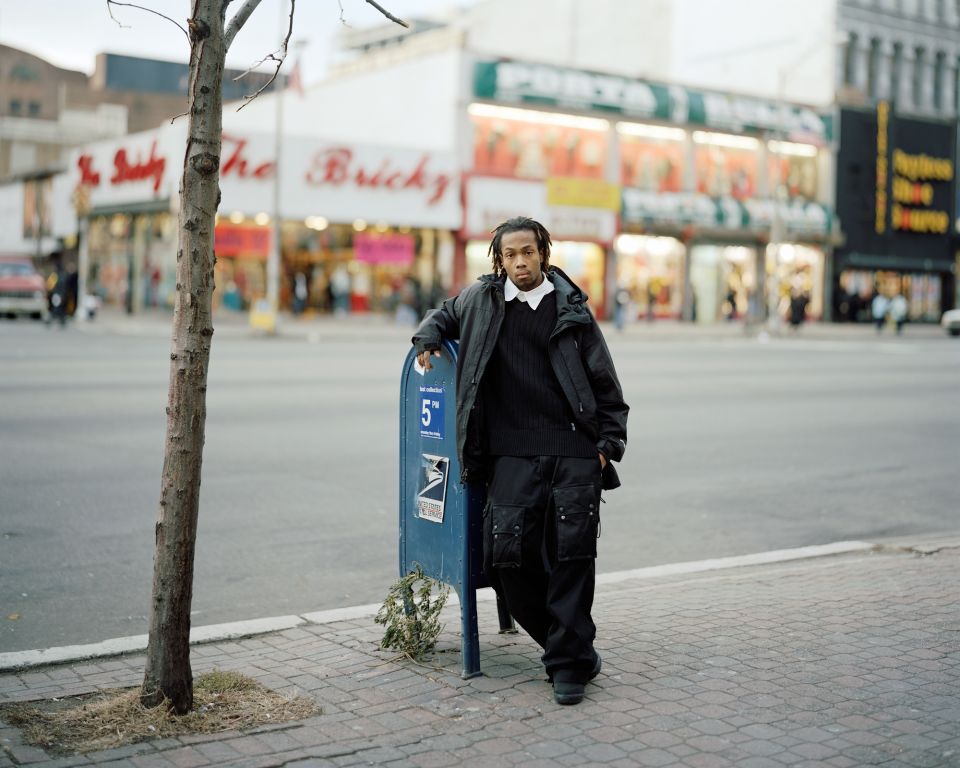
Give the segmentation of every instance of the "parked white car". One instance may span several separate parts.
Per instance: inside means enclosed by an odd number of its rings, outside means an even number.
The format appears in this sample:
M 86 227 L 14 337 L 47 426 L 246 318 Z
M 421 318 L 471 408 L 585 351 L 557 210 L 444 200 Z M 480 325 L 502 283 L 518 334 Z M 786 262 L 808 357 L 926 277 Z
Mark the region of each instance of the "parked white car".
M 950 336 L 960 336 L 960 309 L 953 309 L 943 313 L 941 320 L 941 325 L 947 332 Z

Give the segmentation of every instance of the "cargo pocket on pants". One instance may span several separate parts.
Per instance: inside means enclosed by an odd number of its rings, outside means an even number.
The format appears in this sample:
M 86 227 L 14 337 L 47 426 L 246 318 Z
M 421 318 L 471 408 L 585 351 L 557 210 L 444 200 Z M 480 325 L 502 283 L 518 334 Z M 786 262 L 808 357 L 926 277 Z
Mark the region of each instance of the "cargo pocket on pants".
M 492 566 L 497 567 L 519 567 L 521 563 L 521 545 L 523 526 L 524 508 L 519 506 L 493 504 L 491 508 L 492 556 Z
M 554 508 L 556 523 L 558 551 L 557 555 L 559 561 L 597 558 L 597 540 L 599 520 L 599 494 L 594 484 L 584 484 L 553 489 Z

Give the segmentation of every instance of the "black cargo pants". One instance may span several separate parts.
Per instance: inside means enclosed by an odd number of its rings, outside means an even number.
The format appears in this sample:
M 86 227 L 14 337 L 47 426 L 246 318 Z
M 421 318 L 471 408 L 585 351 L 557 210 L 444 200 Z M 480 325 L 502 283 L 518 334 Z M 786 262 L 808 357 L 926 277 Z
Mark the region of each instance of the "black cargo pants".
M 591 614 L 595 585 L 596 542 L 599 531 L 599 512 L 601 473 L 599 458 L 578 458 L 547 456 L 525 457 L 495 456 L 483 521 L 484 545 L 484 572 L 518 624 L 544 649 L 542 659 L 549 677 L 559 681 L 587 682 L 596 660 L 593 644 L 596 632 Z

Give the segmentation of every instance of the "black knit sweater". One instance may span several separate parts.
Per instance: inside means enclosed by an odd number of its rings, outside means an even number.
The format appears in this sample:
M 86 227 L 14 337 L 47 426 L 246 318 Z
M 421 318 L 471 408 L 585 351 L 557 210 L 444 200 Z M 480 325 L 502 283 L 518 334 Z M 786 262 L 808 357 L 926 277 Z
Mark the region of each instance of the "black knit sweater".
M 484 407 L 489 449 L 491 455 L 533 456 L 542 455 L 591 458 L 597 456 L 597 448 L 585 434 L 575 429 L 568 402 L 553 371 L 548 354 L 548 342 L 557 320 L 556 297 L 548 293 L 535 310 L 519 299 L 506 302 L 504 318 L 497 343 L 484 376 Z

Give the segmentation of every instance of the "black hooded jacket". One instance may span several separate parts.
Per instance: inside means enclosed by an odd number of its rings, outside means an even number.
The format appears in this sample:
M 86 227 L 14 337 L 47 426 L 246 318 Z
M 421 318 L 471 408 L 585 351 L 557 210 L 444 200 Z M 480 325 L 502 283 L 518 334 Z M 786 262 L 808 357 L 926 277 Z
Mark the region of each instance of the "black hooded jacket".
M 557 305 L 557 323 L 550 337 L 548 353 L 552 367 L 574 415 L 576 425 L 594 440 L 598 450 L 610 461 L 620 461 L 626 446 L 626 427 L 628 411 L 611 356 L 595 319 L 585 304 L 587 296 L 556 266 L 545 271 L 555 288 L 554 295 Z M 462 469 L 462 481 L 480 479 L 486 472 L 486 457 L 482 448 L 482 398 L 478 397 L 482 377 L 496 344 L 505 312 L 504 288 L 506 276 L 485 275 L 423 319 L 412 340 L 417 352 L 439 349 L 443 339 L 459 340 L 456 393 L 457 411 L 457 449 Z M 620 483 L 609 461 L 603 476 L 603 488 L 615 488 Z

